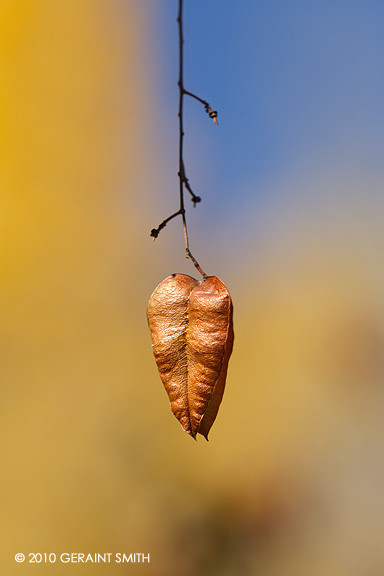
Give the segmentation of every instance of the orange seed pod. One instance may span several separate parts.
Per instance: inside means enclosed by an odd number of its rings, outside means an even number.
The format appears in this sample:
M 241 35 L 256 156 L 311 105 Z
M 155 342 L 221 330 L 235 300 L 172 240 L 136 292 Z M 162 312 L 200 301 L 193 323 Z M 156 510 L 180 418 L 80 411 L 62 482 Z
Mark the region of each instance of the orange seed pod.
M 208 277 L 200 282 L 189 276 L 178 274 L 173 274 L 167 278 L 156 288 L 149 301 L 147 313 L 149 328 L 151 333 L 153 350 L 160 376 L 168 394 L 172 411 L 185 431 L 195 439 L 197 433 L 202 434 L 207 440 L 209 431 L 216 417 L 223 395 L 229 358 L 232 352 L 233 340 L 232 302 L 227 287 L 215 276 Z

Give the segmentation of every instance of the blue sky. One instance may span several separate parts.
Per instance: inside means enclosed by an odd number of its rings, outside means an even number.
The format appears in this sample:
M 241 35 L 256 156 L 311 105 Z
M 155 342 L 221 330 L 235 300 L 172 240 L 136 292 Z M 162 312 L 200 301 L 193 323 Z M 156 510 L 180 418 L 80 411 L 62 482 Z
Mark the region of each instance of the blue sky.
M 384 3 L 377 0 L 292 0 L 235 1 L 223 0 L 185 0 L 185 86 L 209 101 L 219 112 L 220 127 L 216 130 L 195 101 L 186 104 L 186 145 L 193 156 L 202 147 L 207 147 L 215 165 L 219 165 L 220 189 L 228 194 L 239 181 L 253 181 L 256 188 L 270 177 L 304 161 L 327 163 L 331 159 L 349 163 L 362 162 L 373 170 L 380 170 L 383 163 L 384 133 Z M 177 95 L 177 29 L 176 24 L 177 0 L 164 2 L 160 10 L 162 16 L 156 24 L 158 65 L 162 77 L 160 85 L 172 113 Z
M 184 0 L 185 87 L 208 101 L 219 113 L 219 126 L 215 127 L 200 104 L 187 97 L 185 105 L 185 165 L 193 190 L 204 200 L 195 209 L 187 202 L 187 217 L 192 250 L 228 275 L 240 261 L 239 254 L 249 261 L 267 254 L 264 249 L 273 245 L 279 250 L 295 236 L 295 229 L 317 230 L 319 244 L 325 244 L 333 237 L 333 243 L 352 246 L 351 230 L 358 230 L 363 219 L 367 230 L 374 230 L 382 222 L 384 169 L 384 2 L 377 0 L 237 0 Z M 164 187 L 160 194 L 174 195 L 170 210 L 177 209 L 178 69 L 177 0 L 167 0 L 156 5 L 156 14 L 151 17 L 154 40 L 152 48 L 154 74 L 152 79 L 157 91 L 160 129 L 165 140 L 161 151 Z M 304 236 L 294 246 L 308 243 Z M 371 237 L 373 248 L 379 239 Z M 146 4 L 152 10 L 152 0 Z M 161 217 L 167 216 L 161 207 Z

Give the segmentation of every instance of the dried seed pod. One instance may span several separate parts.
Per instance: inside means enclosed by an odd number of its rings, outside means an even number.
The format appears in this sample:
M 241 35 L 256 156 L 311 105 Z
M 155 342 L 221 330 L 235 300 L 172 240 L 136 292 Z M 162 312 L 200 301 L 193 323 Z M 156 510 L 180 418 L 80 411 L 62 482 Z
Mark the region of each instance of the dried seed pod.
M 198 432 L 207 438 L 209 431 L 216 417 L 223 395 L 229 358 L 233 348 L 232 303 L 228 290 L 217 277 L 208 277 L 200 282 L 189 276 L 178 274 L 173 274 L 162 282 L 155 290 L 150 299 L 147 312 L 153 350 L 160 376 L 168 394 L 172 411 L 185 431 L 194 438 Z

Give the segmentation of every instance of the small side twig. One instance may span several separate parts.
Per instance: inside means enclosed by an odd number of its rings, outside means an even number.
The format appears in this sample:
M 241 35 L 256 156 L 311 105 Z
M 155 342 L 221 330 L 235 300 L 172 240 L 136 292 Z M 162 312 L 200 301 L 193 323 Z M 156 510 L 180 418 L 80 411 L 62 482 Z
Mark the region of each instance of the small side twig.
M 180 210 L 179 210 L 173 214 L 165 219 L 158 227 L 151 230 L 150 236 L 154 238 L 155 239 L 157 238 L 161 230 L 165 227 L 168 222 L 177 216 L 181 214 Z
M 185 94 L 197 100 L 203 104 L 205 108 L 205 110 L 208 114 L 213 120 L 216 125 L 218 125 L 218 123 L 217 119 L 218 113 L 216 110 L 212 110 L 212 109 L 208 102 L 204 100 L 195 94 L 191 92 L 184 89 L 184 94 Z
M 190 194 L 191 195 L 191 199 L 193 203 L 193 204 L 195 208 L 197 202 L 198 204 L 201 200 L 201 198 L 194 193 L 189 183 L 189 181 L 187 177 L 186 178 L 184 163 L 182 167 L 182 171 L 181 176 L 179 173 L 179 178 L 182 178 L 185 187 Z

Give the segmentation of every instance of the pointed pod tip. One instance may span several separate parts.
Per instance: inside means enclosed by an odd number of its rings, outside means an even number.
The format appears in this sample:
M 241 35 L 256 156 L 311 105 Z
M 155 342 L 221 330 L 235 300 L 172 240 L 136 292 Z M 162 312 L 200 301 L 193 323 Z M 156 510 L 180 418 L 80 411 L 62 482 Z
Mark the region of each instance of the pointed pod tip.
M 186 433 L 190 436 L 196 441 L 197 441 L 196 435 L 197 434 L 192 431 L 193 430 L 183 428 Z

